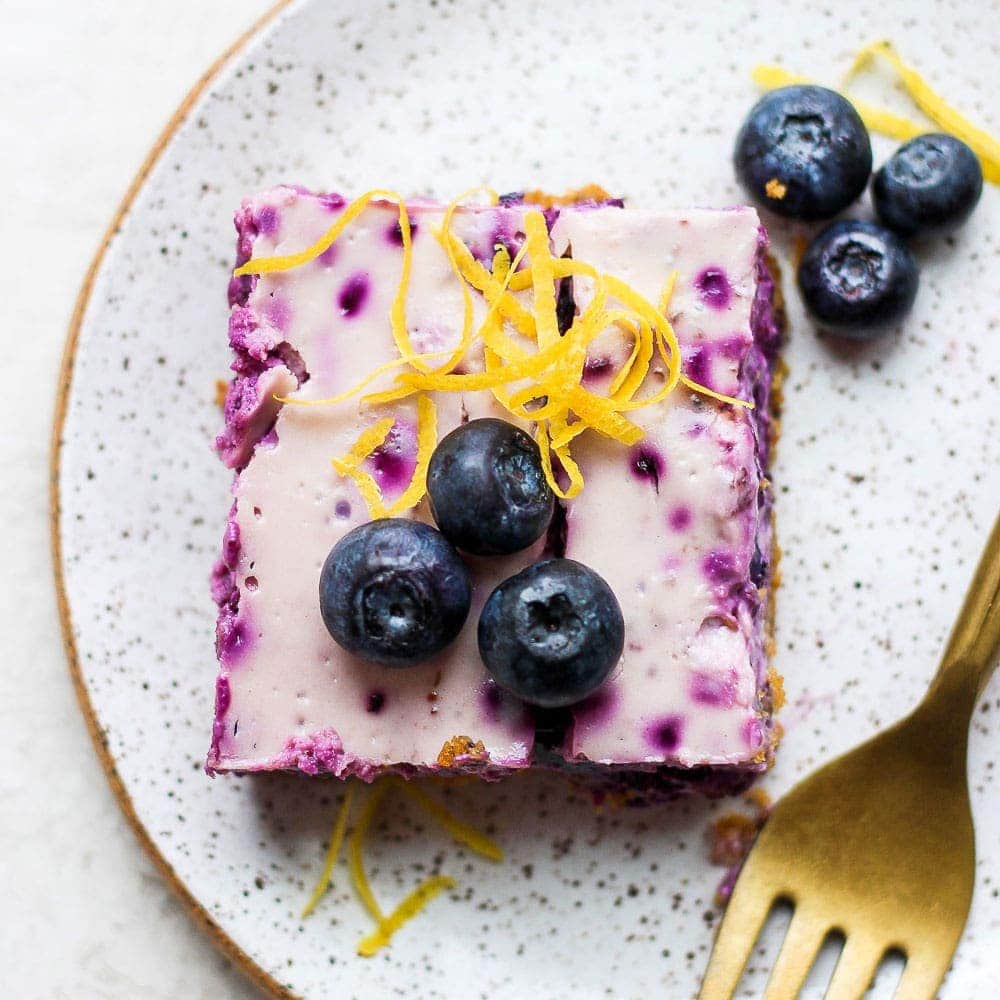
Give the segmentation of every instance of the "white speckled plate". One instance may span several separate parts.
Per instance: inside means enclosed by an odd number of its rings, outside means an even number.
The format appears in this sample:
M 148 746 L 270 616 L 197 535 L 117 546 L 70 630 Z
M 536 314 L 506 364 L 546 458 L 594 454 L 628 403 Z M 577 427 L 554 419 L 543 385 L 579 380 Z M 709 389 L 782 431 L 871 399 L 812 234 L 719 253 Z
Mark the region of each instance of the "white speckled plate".
M 375 889 L 388 907 L 430 869 L 452 874 L 459 884 L 373 960 L 355 957 L 355 943 L 371 927 L 338 868 L 335 888 L 307 922 L 297 915 L 317 874 L 341 786 L 285 775 L 209 781 L 201 769 L 209 738 L 215 668 L 207 577 L 224 521 L 229 478 L 209 448 L 221 418 L 212 397 L 227 364 L 225 287 L 233 256 L 232 211 L 244 193 L 281 180 L 354 193 L 378 185 L 447 197 L 476 183 L 561 189 L 594 180 L 642 205 L 728 204 L 740 200 L 729 162 L 733 133 L 756 94 L 747 76 L 753 61 L 784 59 L 790 67 L 833 82 L 860 43 L 888 34 L 961 107 L 996 131 L 996 33 L 989 34 L 983 0 L 941 3 L 933 17 L 907 2 L 765 4 L 724 2 L 451 3 L 358 2 L 288 6 L 228 60 L 158 150 L 86 287 L 71 338 L 60 409 L 55 474 L 65 622 L 72 667 L 119 796 L 147 845 L 224 944 L 267 989 L 311 997 L 619 998 L 694 996 L 719 914 L 711 899 L 722 872 L 707 862 L 705 828 L 722 807 L 697 800 L 653 810 L 599 813 L 556 777 L 537 775 L 494 786 L 460 785 L 447 794 L 454 808 L 491 829 L 508 853 L 500 866 L 469 856 L 402 803 L 391 809 L 371 842 Z M 922 692 L 1000 500 L 1000 331 L 998 325 L 1000 194 L 990 187 L 973 221 L 954 239 L 920 248 L 924 279 L 916 309 L 902 328 L 871 347 L 844 349 L 819 340 L 792 298 L 786 414 L 776 473 L 785 583 L 779 597 L 779 668 L 786 674 L 785 743 L 765 786 L 774 795 L 821 762 L 901 715 Z M 969 770 L 981 852 L 971 922 L 943 994 L 952 998 L 989 997 L 999 977 L 1000 796 L 996 776 L 1000 680 L 994 679 L 975 715 Z M 757 996 L 776 940 L 772 932 L 743 989 Z M 902 103 L 900 92 L 874 82 L 884 101 Z M 775 227 L 780 252 L 795 233 Z

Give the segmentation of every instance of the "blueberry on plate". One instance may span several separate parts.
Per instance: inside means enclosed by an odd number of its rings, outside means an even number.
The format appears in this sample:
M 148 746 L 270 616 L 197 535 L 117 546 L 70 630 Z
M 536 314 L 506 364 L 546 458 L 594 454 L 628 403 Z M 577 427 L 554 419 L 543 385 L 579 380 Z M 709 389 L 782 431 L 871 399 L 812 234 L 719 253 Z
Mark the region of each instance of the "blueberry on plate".
M 458 635 L 467 617 L 471 599 L 471 581 L 467 567 L 446 539 L 429 525 L 406 519 L 383 519 L 364 524 L 348 532 L 331 550 L 321 571 L 319 587 L 320 610 L 325 626 L 339 646 L 359 657 L 393 667 L 410 667 L 438 653 Z
M 500 419 L 484 418 L 463 424 L 444 437 L 433 453 L 428 469 L 427 488 L 432 514 L 441 532 L 458 548 L 477 555 L 502 555 L 519 551 L 529 546 L 544 533 L 551 519 L 554 507 L 554 496 L 545 477 L 537 444 L 526 432 Z
M 478 624 L 478 643 L 483 662 L 497 684 L 527 703 L 546 708 L 566 707 L 585 698 L 602 685 L 619 660 L 624 646 L 624 620 L 616 597 L 604 579 L 587 567 L 570 559 L 554 559 L 536 563 L 500 584 L 487 599 Z
M 912 306 L 918 288 L 918 268 L 912 253 L 895 233 L 873 222 L 857 220 L 841 220 L 830 225 L 816 237 L 805 252 L 798 269 L 798 284 L 807 308 L 814 317 L 844 336 L 861 340 L 868 339 L 878 333 L 881 327 L 902 317 Z
M 862 195 L 872 169 L 872 153 L 868 131 L 853 106 L 837 92 L 813 85 L 796 85 L 776 89 L 762 98 L 750 112 L 737 137 L 733 159 L 738 179 L 759 204 L 783 216 L 806 220 L 826 219 L 835 215 Z
M 875 175 L 872 187 L 873 198 L 877 214 L 886 226 L 905 236 L 945 231 L 965 221 L 978 203 L 983 187 L 982 167 L 974 152 L 961 140 L 946 134 L 925 134 L 911 140 L 899 148 Z

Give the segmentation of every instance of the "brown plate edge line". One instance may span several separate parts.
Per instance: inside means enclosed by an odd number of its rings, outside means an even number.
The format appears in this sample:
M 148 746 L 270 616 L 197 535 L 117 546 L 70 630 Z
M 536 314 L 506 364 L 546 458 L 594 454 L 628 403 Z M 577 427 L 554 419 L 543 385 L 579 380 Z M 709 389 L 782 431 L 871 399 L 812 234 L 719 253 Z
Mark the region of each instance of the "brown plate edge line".
M 60 530 L 61 505 L 59 487 L 63 430 L 66 417 L 80 330 L 96 277 L 108 248 L 128 213 L 146 179 L 194 105 L 226 64 L 283 11 L 292 4 L 294 0 L 277 0 L 216 59 L 191 88 L 158 137 L 130 184 L 100 242 L 86 272 L 72 312 L 59 371 L 50 448 L 49 479 L 50 539 L 57 604 L 64 647 L 74 688 L 95 749 L 115 798 L 142 847 L 154 863 L 162 876 L 216 946 L 258 987 L 279 1000 L 297 1000 L 296 996 L 266 971 L 222 929 L 172 868 L 139 818 L 111 755 L 81 672 L 64 576 Z

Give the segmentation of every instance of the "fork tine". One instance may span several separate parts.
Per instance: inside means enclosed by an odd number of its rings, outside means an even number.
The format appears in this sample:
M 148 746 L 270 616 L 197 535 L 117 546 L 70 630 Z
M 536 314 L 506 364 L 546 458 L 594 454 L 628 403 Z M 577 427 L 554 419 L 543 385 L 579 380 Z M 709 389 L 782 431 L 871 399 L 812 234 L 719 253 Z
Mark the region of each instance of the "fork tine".
M 737 882 L 723 917 L 699 994 L 699 1000 L 726 1000 L 731 997 L 739 983 L 745 965 L 770 909 L 774 897 L 765 893 L 757 883 L 747 878 L 751 873 L 744 870 Z
M 916 956 L 908 952 L 906 963 L 894 1000 L 933 1000 L 949 968 L 953 955 L 953 949 L 947 948 L 942 951 L 938 950 L 936 954 L 928 954 L 925 950 Z
M 829 923 L 820 919 L 801 904 L 797 904 L 779 954 L 769 979 L 765 993 L 765 1000 L 795 1000 L 812 966 Z
M 848 935 L 825 996 L 825 1000 L 856 1000 L 865 993 L 872 981 L 878 966 L 885 951 L 883 947 L 873 944 L 858 933 Z

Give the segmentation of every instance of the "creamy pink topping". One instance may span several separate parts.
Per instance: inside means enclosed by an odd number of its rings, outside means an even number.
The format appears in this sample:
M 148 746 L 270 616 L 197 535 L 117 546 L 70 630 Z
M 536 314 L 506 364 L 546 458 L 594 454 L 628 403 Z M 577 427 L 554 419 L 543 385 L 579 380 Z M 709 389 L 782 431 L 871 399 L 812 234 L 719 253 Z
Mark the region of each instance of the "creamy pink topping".
M 543 543 L 512 558 L 474 561 L 475 594 L 470 618 L 458 640 L 434 662 L 397 671 L 354 659 L 333 642 L 319 617 L 318 574 L 328 551 L 347 531 L 368 519 L 366 508 L 353 483 L 335 474 L 329 459 L 347 452 L 361 431 L 389 413 L 397 421 L 391 437 L 367 465 L 390 499 L 406 486 L 416 457 L 415 410 L 410 402 L 374 409 L 356 401 L 307 407 L 273 403 L 275 390 L 306 401 L 341 393 L 397 353 L 388 319 L 403 262 L 395 207 L 372 204 L 323 257 L 301 267 L 238 285 L 230 329 L 238 374 L 219 447 L 228 464 L 243 468 L 234 485 L 236 542 L 216 572 L 221 672 L 211 770 L 253 770 L 286 767 L 371 777 L 384 767 L 435 768 L 443 746 L 456 735 L 484 743 L 486 759 L 462 762 L 490 774 L 531 763 L 535 731 L 529 711 L 493 687 L 477 654 L 476 625 L 480 608 L 494 585 L 540 556 Z M 757 442 L 747 413 L 679 389 L 666 403 L 631 415 L 648 433 L 634 450 L 587 434 L 574 446 L 588 485 L 567 508 L 567 552 L 608 578 L 626 614 L 627 647 L 620 665 L 600 696 L 581 706 L 562 752 L 568 759 L 623 764 L 744 764 L 761 750 L 759 618 L 748 571 L 759 529 Z M 753 342 L 749 315 L 757 284 L 758 217 L 751 209 L 656 213 L 592 207 L 585 211 L 563 210 L 552 230 L 553 248 L 606 269 L 655 301 L 671 269 L 680 273 L 670 308 L 689 375 L 721 392 L 740 395 L 743 363 Z M 414 238 L 407 318 L 412 343 L 420 351 L 447 350 L 460 340 L 462 293 L 434 233 L 443 208 L 427 202 L 411 205 Z M 240 256 L 294 253 L 319 238 L 343 207 L 344 200 L 281 186 L 249 200 L 242 206 Z M 456 212 L 453 230 L 487 263 L 497 241 L 517 250 L 525 207 L 513 205 Z M 488 393 L 436 394 L 440 436 L 467 417 L 508 416 Z M 629 347 L 613 330 L 593 344 L 586 376 L 591 382 L 610 377 Z M 574 279 L 577 308 L 587 302 L 586 280 Z M 430 521 L 425 502 L 412 515 Z M 477 320 L 485 312 L 474 295 Z M 465 370 L 479 364 L 473 351 Z
M 632 452 L 591 434 L 574 451 L 588 485 L 568 506 L 566 555 L 591 566 L 607 579 L 621 602 L 626 623 L 626 650 L 609 684 L 609 709 L 595 714 L 588 705 L 578 715 L 564 750 L 567 757 L 605 763 L 725 764 L 745 761 L 761 751 L 758 694 L 758 678 L 751 647 L 756 624 L 749 609 L 757 600 L 756 588 L 749 583 L 749 569 L 759 524 L 755 429 L 747 410 L 720 404 L 680 388 L 665 403 L 630 415 L 647 433 Z M 757 214 L 751 209 L 666 213 L 606 209 L 585 213 L 563 213 L 552 230 L 556 253 L 571 245 L 574 256 L 622 279 L 655 303 L 671 270 L 679 273 L 668 312 L 686 359 L 685 373 L 718 392 L 740 396 L 740 367 L 753 342 L 751 311 L 756 289 Z M 618 330 L 604 334 L 600 350 L 618 360 L 632 347 Z M 585 281 L 578 281 L 574 296 L 580 309 L 590 300 Z

